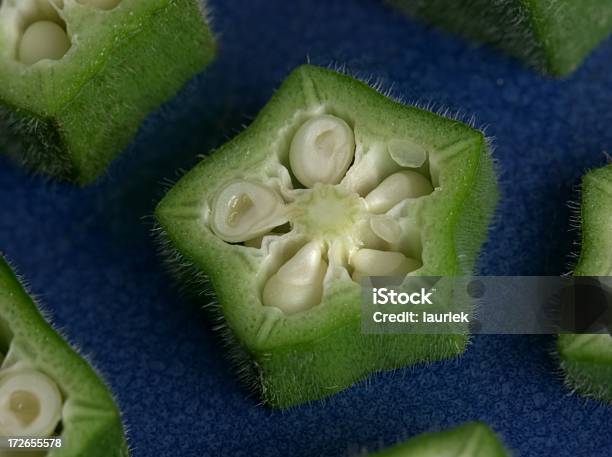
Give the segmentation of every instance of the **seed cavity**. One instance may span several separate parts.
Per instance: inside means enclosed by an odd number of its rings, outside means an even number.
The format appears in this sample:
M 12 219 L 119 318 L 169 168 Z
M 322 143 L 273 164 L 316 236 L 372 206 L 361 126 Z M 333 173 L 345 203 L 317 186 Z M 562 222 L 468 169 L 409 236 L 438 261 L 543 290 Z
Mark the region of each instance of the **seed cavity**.
M 65 30 L 55 22 L 45 20 L 32 23 L 24 32 L 19 45 L 18 57 L 21 62 L 27 65 L 32 65 L 42 60 L 59 60 L 64 56 L 71 46 L 70 41 Z
M 95 8 L 105 10 L 109 10 L 114 8 L 118 6 L 121 0 L 78 0 L 80 4 L 91 6 Z
M 311 308 L 321 302 L 323 291 L 323 282 L 328 263 L 323 258 L 321 244 L 315 241 L 311 241 L 304 246 L 275 273 L 267 282 L 264 288 L 262 300 L 264 305 L 279 308 L 286 314 L 291 315 Z
M 309 188 L 313 187 L 315 183 L 330 184 L 338 184 L 344 176 L 353 159 L 355 151 L 355 139 L 352 129 L 343 119 L 330 115 L 319 115 L 308 120 L 297 131 L 291 143 L 289 156 L 291 169 L 300 183 Z
M 264 235 L 266 234 L 244 241 L 244 246 L 258 249 L 261 248 L 262 243 Z
M 418 172 L 407 170 L 394 173 L 385 179 L 367 195 L 365 199 L 368 209 L 374 213 L 384 213 L 392 208 L 403 200 L 411 198 L 416 198 L 430 194 L 433 190 L 432 183 Z
M 287 222 L 287 218 L 283 200 L 278 193 L 264 185 L 244 180 L 240 180 L 229 183 L 222 188 L 213 202 L 212 219 L 211 227 L 214 233 L 222 239 L 229 242 L 242 242 L 256 238 Z
M 61 419 L 62 409 L 62 396 L 56 384 L 51 378 L 39 371 L 31 369 L 23 369 L 4 374 L 0 379 L 0 436 L 48 437 L 53 433 Z
M 63 0 L 14 0 L 0 2 L 0 28 L 3 32 L 4 40 L 3 50 L 13 59 L 29 66 L 45 60 L 61 60 L 71 47 L 71 41 L 67 31 L 67 26 L 61 12 L 64 6 Z
M 350 264 L 353 268 L 353 279 L 357 281 L 362 277 L 371 276 L 379 276 L 402 277 L 409 273 L 418 269 L 421 265 L 420 261 L 407 257 L 399 252 L 391 252 L 365 248 L 359 250 L 351 256 Z

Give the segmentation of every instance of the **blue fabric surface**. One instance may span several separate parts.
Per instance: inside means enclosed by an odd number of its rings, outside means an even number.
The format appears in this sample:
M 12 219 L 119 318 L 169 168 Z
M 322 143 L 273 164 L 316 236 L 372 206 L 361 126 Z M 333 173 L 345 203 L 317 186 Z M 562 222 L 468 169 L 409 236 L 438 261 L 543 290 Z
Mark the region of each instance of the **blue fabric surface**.
M 577 199 L 577 186 L 584 170 L 606 163 L 604 151 L 612 149 L 612 42 L 602 45 L 576 74 L 564 82 L 543 78 L 503 55 L 427 28 L 372 0 L 259 0 L 253 1 L 213 0 L 211 6 L 214 30 L 219 34 L 220 55 L 217 61 L 171 102 L 149 118 L 135 142 L 96 186 L 82 189 L 32 176 L 0 157 L 0 247 L 28 280 L 59 327 L 106 376 L 124 413 L 134 456 L 342 456 L 386 446 L 414 435 L 478 419 L 491 425 L 518 456 L 612 456 L 612 408 L 571 394 L 563 386 L 553 356 L 554 340 L 550 337 L 477 336 L 463 359 L 381 374 L 327 400 L 280 413 L 261 407 L 237 382 L 206 317 L 195 304 L 181 298 L 157 256 L 149 219 L 167 180 L 176 180 L 178 168 L 188 169 L 196 163 L 198 155 L 222 144 L 252 119 L 291 70 L 308 59 L 314 64 L 344 64 L 355 74 L 380 80 L 393 94 L 408 101 L 427 102 L 472 116 L 494 138 L 504 196 L 495 228 L 481 260 L 481 274 L 556 275 L 567 271 L 576 233 L 570 230 L 568 201 Z

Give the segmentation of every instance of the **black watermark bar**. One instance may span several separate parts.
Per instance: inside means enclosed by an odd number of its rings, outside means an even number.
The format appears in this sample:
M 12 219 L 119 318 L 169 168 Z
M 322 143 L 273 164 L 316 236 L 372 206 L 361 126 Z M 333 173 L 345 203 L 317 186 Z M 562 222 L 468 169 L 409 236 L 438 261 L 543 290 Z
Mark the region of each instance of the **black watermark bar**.
M 588 334 L 612 334 L 612 277 L 582 276 L 578 277 L 528 276 L 492 276 L 426 277 L 409 276 L 405 278 L 371 277 L 362 279 L 362 332 L 367 333 L 409 333 L 432 334 L 446 333 L 497 334 L 552 334 L 565 333 Z

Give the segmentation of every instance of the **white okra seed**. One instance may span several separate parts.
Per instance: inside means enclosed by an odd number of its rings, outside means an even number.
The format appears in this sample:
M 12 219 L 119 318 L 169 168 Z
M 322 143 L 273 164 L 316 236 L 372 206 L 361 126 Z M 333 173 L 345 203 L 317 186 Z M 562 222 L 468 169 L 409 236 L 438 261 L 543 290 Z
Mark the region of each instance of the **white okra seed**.
M 404 170 L 393 174 L 389 176 L 384 180 L 366 196 L 365 200 L 369 210 L 375 213 L 382 213 L 387 211 L 404 199 L 420 197 L 431 193 L 433 188 L 429 180 L 417 172 L 408 170 Z
M 70 41 L 64 29 L 59 25 L 54 22 L 44 20 L 32 23 L 24 32 L 19 45 L 19 60 L 26 65 L 31 65 L 43 59 L 59 60 L 64 56 L 70 47 Z
M 388 151 L 391 157 L 396 163 L 402 167 L 420 168 L 427 159 L 427 152 L 423 147 L 416 143 L 409 140 L 392 139 L 388 141 L 387 146 Z
M 45 374 L 32 369 L 26 369 L 18 371 L 8 372 L 0 377 L 0 436 L 49 437 L 54 431 L 61 418 L 63 401 L 60 392 L 55 382 Z
M 230 183 L 221 189 L 213 203 L 211 227 L 214 233 L 226 242 L 241 242 L 252 239 L 264 234 L 274 228 L 287 222 L 284 202 L 276 192 L 263 185 L 244 180 L 238 180 Z
M 372 249 L 379 249 L 383 250 L 388 247 L 386 242 L 378 236 L 373 231 L 369 220 L 364 220 L 359 223 L 356 227 L 356 232 L 358 241 L 357 245 L 360 247 L 366 247 Z
M 79 0 L 79 3 L 92 6 L 95 8 L 106 10 L 109 10 L 117 6 L 122 0 Z
M 272 306 L 280 309 L 287 314 L 292 314 L 312 308 L 321 302 L 323 291 L 323 281 L 328 265 L 322 257 L 322 249 L 320 243 L 313 241 L 305 245 L 270 278 L 264 287 L 262 300 L 265 306 Z
M 306 187 L 313 187 L 315 183 L 338 184 L 344 176 L 353 159 L 355 150 L 355 141 L 352 129 L 343 119 L 330 115 L 319 115 L 308 120 L 297 131 L 291 143 L 289 156 L 291 169 L 298 180 Z
M 407 257 L 399 252 L 393 252 L 370 249 L 361 249 L 353 254 L 350 260 L 350 264 L 354 268 L 353 279 L 357 280 L 361 277 L 366 276 L 404 276 L 408 273 L 417 269 L 421 266 L 420 262 L 414 259 Z
M 373 232 L 381 239 L 389 243 L 395 243 L 399 241 L 401 237 L 401 228 L 398 222 L 389 215 L 378 215 L 370 218 L 370 226 Z

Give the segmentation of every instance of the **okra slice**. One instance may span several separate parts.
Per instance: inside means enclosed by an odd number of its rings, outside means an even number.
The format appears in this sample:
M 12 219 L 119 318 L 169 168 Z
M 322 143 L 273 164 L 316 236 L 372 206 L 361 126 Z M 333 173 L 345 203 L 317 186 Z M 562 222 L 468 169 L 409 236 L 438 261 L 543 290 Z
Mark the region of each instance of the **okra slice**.
M 582 224 L 582 250 L 578 264 L 575 269 L 575 275 L 584 276 L 612 276 L 612 165 L 589 172 L 583 179 L 582 190 L 581 220 Z M 608 334 L 561 334 L 558 339 L 558 349 L 567 384 L 574 390 L 585 395 L 612 402 L 612 336 Z
M 492 430 L 486 424 L 479 422 L 471 422 L 452 429 L 440 432 L 423 434 L 407 442 L 373 454 L 367 454 L 371 457 L 505 457 L 509 455 L 503 445 Z
M 215 54 L 214 42 L 204 17 L 200 0 L 3 0 L 0 5 L 0 152 L 7 151 L 18 160 L 39 171 L 82 184 L 92 182 L 133 138 L 146 115 L 177 92 L 184 83 L 207 65 Z
M 84 359 L 80 357 L 44 319 L 33 302 L 5 261 L 0 258 L 0 437 L 59 438 L 63 442 L 59 448 L 54 445 L 47 450 L 31 455 L 54 457 L 128 457 L 128 451 L 118 410 L 106 386 Z M 8 453 L 0 449 L 0 455 L 12 456 L 29 455 L 22 452 Z
M 612 4 L 599 0 L 498 0 L 494 1 L 486 0 L 457 1 L 453 0 L 387 0 L 392 4 L 432 24 L 475 40 L 492 44 L 513 56 L 521 59 L 543 72 L 556 76 L 564 76 L 575 70 L 595 47 L 612 32 Z
M 466 335 L 363 334 L 360 321 L 361 297 L 360 278 L 369 276 L 454 275 L 471 272 L 497 199 L 497 183 L 484 134 L 454 120 L 393 101 L 353 78 L 326 69 L 305 65 L 294 71 L 248 129 L 205 159 L 177 183 L 159 204 L 155 213 L 179 269 L 185 265 L 196 280 L 207 274 L 216 290 L 222 322 L 241 362 L 241 370 L 271 406 L 286 407 L 335 393 L 376 371 L 456 356 L 465 349 Z

